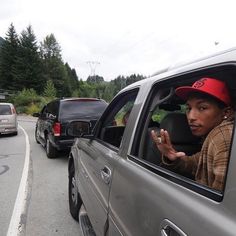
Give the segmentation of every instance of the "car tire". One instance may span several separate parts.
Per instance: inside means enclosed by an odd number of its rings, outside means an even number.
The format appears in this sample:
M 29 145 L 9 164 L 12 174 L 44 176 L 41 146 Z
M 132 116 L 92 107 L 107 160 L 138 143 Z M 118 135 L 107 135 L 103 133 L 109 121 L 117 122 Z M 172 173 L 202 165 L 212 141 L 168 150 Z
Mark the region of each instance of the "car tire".
M 81 198 L 78 192 L 77 185 L 76 187 L 75 174 L 75 169 L 73 164 L 71 164 L 69 168 L 69 182 L 68 186 L 69 202 L 69 206 L 70 212 L 73 218 L 78 221 L 79 213 L 80 207 L 81 209 L 82 202 Z
M 53 159 L 51 158 L 56 158 L 57 156 L 57 151 L 55 147 L 53 147 L 49 139 L 48 138 L 47 136 L 45 142 L 46 140 L 45 150 L 46 148 L 46 154 L 48 158 Z
M 36 126 L 35 131 L 35 139 L 38 144 L 40 143 L 39 138 L 39 136 L 37 130 L 38 128 Z

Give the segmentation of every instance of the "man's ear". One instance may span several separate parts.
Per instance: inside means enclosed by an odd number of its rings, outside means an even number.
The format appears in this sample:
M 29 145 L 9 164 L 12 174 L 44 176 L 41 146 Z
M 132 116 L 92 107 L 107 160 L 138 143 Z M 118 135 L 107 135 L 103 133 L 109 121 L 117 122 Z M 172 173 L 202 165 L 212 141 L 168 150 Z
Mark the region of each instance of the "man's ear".
M 226 119 L 229 117 L 231 117 L 233 113 L 233 108 L 229 106 L 227 108 L 226 106 L 223 110 L 223 116 L 227 118 Z

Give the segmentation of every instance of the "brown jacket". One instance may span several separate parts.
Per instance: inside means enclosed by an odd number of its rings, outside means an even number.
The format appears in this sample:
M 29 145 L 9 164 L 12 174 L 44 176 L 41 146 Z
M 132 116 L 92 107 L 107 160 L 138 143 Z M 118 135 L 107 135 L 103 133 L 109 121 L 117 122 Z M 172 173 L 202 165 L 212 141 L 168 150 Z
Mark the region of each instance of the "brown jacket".
M 202 146 L 201 151 L 191 156 L 185 156 L 176 162 L 168 163 L 163 157 L 163 164 L 170 166 L 170 165 L 174 165 L 174 169 L 175 169 L 181 172 L 186 172 L 190 173 L 194 176 L 196 181 L 201 184 L 206 185 L 211 188 L 221 191 L 223 191 L 225 179 L 226 172 L 229 158 L 229 153 L 230 147 L 233 128 L 233 121 L 223 121 L 220 125 L 216 126 L 207 136 Z

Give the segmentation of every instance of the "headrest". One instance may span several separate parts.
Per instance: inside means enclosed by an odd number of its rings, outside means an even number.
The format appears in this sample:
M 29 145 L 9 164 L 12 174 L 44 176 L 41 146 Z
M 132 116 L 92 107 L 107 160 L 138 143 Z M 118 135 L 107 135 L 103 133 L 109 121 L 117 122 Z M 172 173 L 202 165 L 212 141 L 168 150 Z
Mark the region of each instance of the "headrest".
M 174 112 L 166 115 L 163 119 L 160 124 L 160 128 L 163 129 L 167 130 L 170 136 L 170 137 L 172 144 L 187 144 L 196 143 L 199 139 L 199 137 L 193 136 L 189 127 L 186 116 L 184 113 L 174 113 Z
M 168 111 L 174 111 L 181 110 L 181 106 L 180 105 L 165 103 L 163 103 L 159 105 L 159 109 L 162 109 Z

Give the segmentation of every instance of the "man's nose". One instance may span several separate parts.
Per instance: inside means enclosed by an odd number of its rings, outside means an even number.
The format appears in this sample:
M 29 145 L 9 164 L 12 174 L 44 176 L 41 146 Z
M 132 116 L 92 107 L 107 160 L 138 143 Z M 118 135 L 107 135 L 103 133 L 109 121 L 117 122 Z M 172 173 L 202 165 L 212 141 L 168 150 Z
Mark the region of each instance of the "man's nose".
M 196 111 L 193 110 L 195 109 L 191 109 L 188 113 L 187 116 L 188 120 L 196 120 Z

